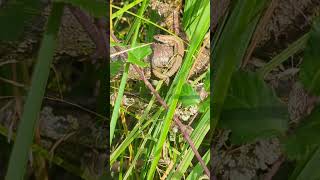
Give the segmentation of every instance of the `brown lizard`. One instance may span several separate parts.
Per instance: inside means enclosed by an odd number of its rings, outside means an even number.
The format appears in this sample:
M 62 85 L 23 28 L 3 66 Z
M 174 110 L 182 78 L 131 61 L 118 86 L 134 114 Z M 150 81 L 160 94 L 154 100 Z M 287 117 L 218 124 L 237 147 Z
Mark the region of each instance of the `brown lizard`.
M 182 63 L 182 59 L 184 54 L 184 46 L 183 42 L 180 38 L 170 35 L 156 35 L 155 34 L 154 39 L 162 43 L 155 43 L 153 46 L 154 51 L 151 60 L 152 71 L 155 76 L 159 78 L 164 80 L 167 84 L 169 83 L 169 79 L 172 75 L 176 73 Z M 172 51 L 170 51 L 169 47 L 172 47 Z
M 297 123 L 304 117 L 310 114 L 316 104 L 320 102 L 320 98 L 316 96 L 310 94 L 303 86 L 300 82 L 296 82 L 293 86 L 291 92 L 290 90 L 288 105 L 288 110 L 291 122 Z

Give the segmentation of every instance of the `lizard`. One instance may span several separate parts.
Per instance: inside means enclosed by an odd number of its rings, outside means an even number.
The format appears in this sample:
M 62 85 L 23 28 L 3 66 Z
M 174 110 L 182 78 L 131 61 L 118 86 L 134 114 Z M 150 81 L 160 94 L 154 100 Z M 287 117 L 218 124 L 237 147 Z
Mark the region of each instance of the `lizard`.
M 301 82 L 295 82 L 292 87 L 292 89 L 290 92 L 288 102 L 288 110 L 291 122 L 297 123 L 304 117 L 310 114 L 316 104 L 320 102 L 320 98 L 314 95 L 312 95 L 306 90 Z
M 154 35 L 154 39 L 162 43 L 154 43 L 153 46 L 153 54 L 151 58 L 151 65 L 153 74 L 160 79 L 163 79 L 166 83 L 167 85 L 169 82 L 169 78 L 177 72 L 182 63 L 182 59 L 184 54 L 184 46 L 183 41 L 179 38 L 175 36 L 167 35 L 159 35 Z

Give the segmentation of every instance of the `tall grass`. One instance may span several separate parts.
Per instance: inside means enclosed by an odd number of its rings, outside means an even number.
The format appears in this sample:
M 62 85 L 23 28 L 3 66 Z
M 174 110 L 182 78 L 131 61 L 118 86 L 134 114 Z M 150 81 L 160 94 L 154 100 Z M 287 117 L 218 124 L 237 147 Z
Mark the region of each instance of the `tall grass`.
M 45 31 L 43 35 L 35 67 L 32 76 L 32 80 L 24 106 L 22 116 L 20 120 L 14 145 L 10 157 L 7 173 L 5 178 L 9 180 L 24 179 L 30 153 L 34 152 L 73 173 L 76 174 L 84 179 L 93 179 L 90 175 L 81 172 L 80 168 L 76 167 L 57 156 L 51 157 L 48 152 L 37 145 L 33 145 L 33 141 L 34 133 L 45 92 L 56 45 L 61 20 L 65 3 L 71 4 L 78 7 L 96 17 L 101 17 L 106 16 L 106 8 L 104 1 L 99 1 L 91 2 L 87 1 L 65 0 L 59 0 L 52 2 L 51 9 Z M 2 39 L 8 38 L 13 39 L 13 37 L 17 38 L 23 30 L 21 27 L 25 26 L 26 21 L 30 19 L 30 14 L 35 15 L 39 15 L 41 10 L 40 4 L 36 1 L 10 1 L 2 12 L 0 20 L 1 24 L 7 24 L 3 22 L 15 21 L 1 32 L 0 37 Z M 13 28 L 11 33 L 10 28 Z
M 181 179 L 182 176 L 188 175 L 187 170 L 192 170 L 192 176 L 198 178 L 203 175 L 203 169 L 198 165 L 194 171 L 191 162 L 194 156 L 193 152 L 186 141 L 184 141 L 182 151 L 179 152 L 174 146 L 170 146 L 168 135 L 174 114 L 179 103 L 179 98 L 183 86 L 194 61 L 193 57 L 196 53 L 209 29 L 210 19 L 210 4 L 209 0 L 201 1 L 196 1 L 190 0 L 185 2 L 185 9 L 184 13 L 188 12 L 188 14 L 183 14 L 184 29 L 188 34 L 191 39 L 187 48 L 183 64 L 163 98 L 170 108 L 166 110 L 155 103 L 156 97 L 152 96 L 144 113 L 141 118 L 137 119 L 135 126 L 124 136 L 116 147 L 112 144 L 114 151 L 111 152 L 110 160 L 111 166 L 116 162 L 120 162 L 120 171 L 116 177 L 120 179 L 134 179 L 138 177 L 141 179 L 152 179 L 160 177 L 154 173 L 160 168 L 167 173 L 167 178 L 176 179 Z M 134 16 L 133 24 L 127 31 L 124 42 L 128 42 L 131 47 L 134 47 L 136 43 L 144 39 L 141 36 L 141 27 L 153 26 L 163 29 L 153 22 L 149 20 L 146 14 L 149 1 L 145 0 L 140 7 L 135 7 L 139 10 L 137 14 L 132 12 L 133 6 L 138 1 L 134 1 L 121 8 L 113 7 L 117 8 L 111 16 L 115 21 L 125 13 Z M 112 129 L 111 134 L 116 136 L 121 130 L 120 126 L 117 126 L 119 119 L 117 114 L 121 111 L 120 104 L 126 85 L 127 68 L 128 64 L 126 64 L 124 70 L 119 89 L 115 92 L 117 96 L 112 115 Z M 200 118 L 192 133 L 191 138 L 197 148 L 199 148 L 203 141 L 205 136 L 209 130 L 209 111 L 206 111 Z M 164 149 L 169 151 L 172 164 L 166 168 L 161 168 L 159 161 L 161 157 L 161 153 Z M 127 170 L 121 168 L 121 163 L 126 160 L 125 156 L 130 156 L 132 159 Z M 157 92 L 162 89 L 162 80 L 156 87 Z M 143 159 L 143 164 L 138 166 L 137 165 L 139 159 Z M 205 157 L 206 163 L 208 163 L 208 152 Z M 198 6 L 192 6 L 192 4 L 198 4 Z M 173 32 L 164 31 L 170 34 Z
M 52 9 L 48 22 L 45 34 L 44 35 L 39 52 L 37 63 L 35 67 L 32 79 L 32 83 L 30 89 L 24 108 L 21 120 L 18 129 L 16 141 L 14 144 L 12 152 L 10 158 L 6 179 L 11 180 L 18 180 L 23 179 L 26 169 L 28 159 L 28 155 L 31 149 L 30 148 L 33 141 L 34 132 L 40 110 L 46 87 L 47 79 L 48 81 L 49 72 L 54 53 L 56 43 L 62 15 L 64 6 L 62 3 L 54 3 Z

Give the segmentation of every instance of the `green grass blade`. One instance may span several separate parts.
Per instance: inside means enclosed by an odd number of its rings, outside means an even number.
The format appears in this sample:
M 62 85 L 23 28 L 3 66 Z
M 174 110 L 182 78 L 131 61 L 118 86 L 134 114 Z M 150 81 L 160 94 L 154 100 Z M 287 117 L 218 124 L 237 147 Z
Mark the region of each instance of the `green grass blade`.
M 112 141 L 114 134 L 116 126 L 117 120 L 119 116 L 120 107 L 124 91 L 125 87 L 128 77 L 129 63 L 126 63 L 125 66 L 124 72 L 122 76 L 118 93 L 113 110 L 110 125 L 110 144 L 112 144 Z
M 208 109 L 207 112 L 204 114 L 199 123 L 191 135 L 191 138 L 196 148 L 199 148 L 207 133 L 209 132 L 210 128 L 210 112 Z M 176 172 L 174 174 L 172 179 L 181 179 L 183 175 L 191 164 L 191 162 L 194 156 L 194 154 L 191 148 L 186 149 L 185 147 L 186 151 L 182 152 L 183 157 L 177 168 Z M 189 146 L 188 144 L 185 145 Z M 201 168 L 203 171 L 202 167 Z
M 319 84 L 320 80 L 320 70 L 319 72 L 320 65 L 319 61 L 320 55 L 319 47 L 320 45 L 320 17 L 318 17 L 314 20 L 313 24 L 312 29 L 310 33 L 310 37 L 308 40 L 304 54 L 303 61 L 301 65 L 299 75 L 299 79 L 303 84 L 307 91 L 312 94 L 318 96 L 320 95 L 320 88 Z
M 125 12 L 127 11 L 138 4 L 144 0 L 137 0 L 123 7 L 116 12 L 111 15 L 111 19 L 113 19 L 120 16 L 121 15 Z
M 216 127 L 221 113 L 224 102 L 229 86 L 232 75 L 235 70 L 238 69 L 247 47 L 249 43 L 255 27 L 259 19 L 260 14 L 266 1 L 255 0 L 251 1 L 239 0 L 236 4 L 235 8 L 232 13 L 229 20 L 228 20 L 219 40 L 214 50 L 213 57 L 215 64 L 213 73 L 214 77 L 213 81 L 215 88 L 213 94 L 212 100 L 213 106 L 210 108 L 214 108 L 215 113 L 212 116 L 212 121 L 211 128 Z M 213 135 L 214 129 L 212 129 L 211 136 Z
M 134 22 L 129 31 L 126 38 L 125 42 L 128 43 L 132 37 L 135 31 L 138 27 L 140 27 L 141 18 L 135 18 Z M 150 0 L 144 0 L 142 3 L 140 8 L 138 12 L 138 16 L 141 17 L 144 13 L 146 10 L 146 9 L 148 6 Z M 132 15 L 136 15 L 134 14 L 132 13 Z M 129 12 L 128 10 L 127 12 Z
M 299 51 L 305 48 L 308 38 L 309 40 L 310 33 L 307 33 L 305 34 L 293 43 L 287 48 L 281 52 L 281 53 L 276 56 L 258 71 L 261 77 L 265 77 L 271 70 L 278 66 L 285 61 L 291 56 L 292 56 Z
M 64 5 L 61 3 L 54 3 L 52 9 L 48 22 L 46 31 L 43 38 L 39 52 L 38 59 L 33 75 L 31 87 L 26 102 L 24 106 L 24 110 L 21 121 L 19 125 L 17 134 L 17 138 L 12 151 L 6 176 L 6 180 L 19 180 L 23 179 L 26 169 L 27 162 L 28 158 L 28 154 L 32 144 L 35 125 L 37 121 L 39 112 L 41 108 L 42 100 L 44 95 L 49 73 L 50 68 L 54 53 L 56 43 Z
M 53 163 L 63 168 L 67 171 L 84 179 L 93 179 L 92 175 L 88 174 L 90 173 L 81 169 L 77 166 L 67 161 L 61 157 L 55 154 L 53 155 L 46 149 L 37 144 L 33 144 L 31 147 L 32 152 L 41 156 L 48 160 L 49 163 Z M 0 134 L 6 137 L 10 136 L 7 128 L 0 125 Z M 11 140 L 15 141 L 16 139 L 16 134 L 14 133 L 12 133 L 11 138 Z
M 148 23 L 164 31 L 173 36 L 175 36 L 179 38 L 177 35 L 170 31 L 151 21 L 145 18 L 140 15 L 138 15 L 129 11 L 125 11 L 125 12 L 138 18 L 139 22 L 141 19 L 143 22 Z M 117 9 L 122 9 L 118 7 L 116 7 L 118 6 L 111 5 L 111 7 Z
M 305 162 L 303 162 L 303 167 L 301 168 L 299 173 L 296 178 L 294 178 L 290 177 L 290 179 L 300 180 L 311 179 L 319 179 L 320 177 L 320 173 L 318 169 L 319 168 L 320 158 L 320 148 L 316 148 L 316 150 L 312 153 L 310 153 L 310 158 Z
M 184 62 L 180 70 L 176 76 L 171 87 L 172 91 L 171 97 L 169 101 L 169 108 L 164 121 L 159 139 L 156 145 L 155 150 L 153 154 L 154 155 L 154 159 L 151 164 L 147 177 L 148 180 L 153 178 L 155 170 L 160 158 L 162 148 L 168 133 L 171 123 L 179 98 L 180 93 L 183 85 L 184 84 L 191 66 L 193 64 L 194 60 L 192 56 L 201 43 L 205 35 L 208 30 L 210 22 L 210 10 L 209 1 L 207 0 L 205 8 L 202 12 L 201 17 L 199 21 L 199 27 L 198 31 L 195 31 L 192 37 L 189 50 L 187 54 Z M 170 89 L 169 92 L 170 94 Z
M 150 120 L 146 122 L 144 122 L 147 116 L 147 115 L 152 107 L 152 104 L 153 106 L 155 100 L 155 96 L 153 96 L 144 113 L 142 117 L 139 121 L 139 123 L 135 125 L 135 126 L 130 132 L 127 136 L 122 142 L 110 156 L 110 164 L 112 165 L 115 161 L 121 154 L 129 145 L 132 142 L 138 137 L 139 133 L 140 132 L 144 130 L 153 120 L 154 119 L 156 119 L 157 115 L 157 114 Z M 156 89 L 157 90 L 159 90 L 161 86 L 161 83 L 159 83 Z
M 110 144 L 112 144 L 112 140 L 114 135 L 114 133 L 116 126 L 117 120 L 119 116 L 120 105 L 121 103 L 124 92 L 125 86 L 128 78 L 128 74 L 129 68 L 130 63 L 126 63 L 124 72 L 121 80 L 118 94 L 114 107 L 112 114 L 110 125 Z M 141 26 L 141 22 L 139 19 L 139 22 L 132 40 L 132 47 L 135 47 L 136 41 L 139 32 L 140 24 Z M 128 61 L 130 61 L 129 58 Z M 141 8 L 143 8 L 142 6 Z
M 131 142 L 135 140 L 139 135 L 139 132 L 145 129 L 152 121 L 149 121 L 145 123 L 144 126 L 140 127 L 140 125 L 138 124 L 133 128 L 127 136 L 125 140 L 121 143 L 117 149 L 113 152 L 112 153 L 110 157 L 110 164 L 113 164 L 115 161 L 121 154 L 127 148 Z
M 144 139 L 138 150 L 138 151 L 132 163 L 126 173 L 124 177 L 124 180 L 126 180 L 128 178 L 136 164 L 138 159 L 142 153 L 145 149 L 146 148 L 144 148 L 146 144 L 149 139 L 150 138 L 144 138 Z M 153 121 L 153 123 L 148 132 L 148 135 L 151 134 L 151 133 L 155 127 L 156 125 L 156 121 Z
M 200 164 L 199 162 L 193 169 L 189 175 L 188 176 L 186 180 L 189 180 L 200 179 L 200 177 L 203 173 L 203 169 L 201 165 Z M 208 150 L 203 157 L 202 157 L 205 162 L 205 163 L 209 163 L 210 157 L 210 150 Z

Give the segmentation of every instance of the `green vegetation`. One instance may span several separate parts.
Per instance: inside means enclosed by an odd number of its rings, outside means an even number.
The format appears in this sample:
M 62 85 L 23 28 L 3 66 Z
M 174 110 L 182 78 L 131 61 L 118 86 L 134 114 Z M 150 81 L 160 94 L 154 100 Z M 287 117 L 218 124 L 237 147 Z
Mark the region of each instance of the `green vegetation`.
M 38 131 L 38 124 L 41 107 L 44 101 L 48 80 L 51 84 L 50 70 L 52 66 L 57 76 L 57 74 L 52 63 L 57 45 L 58 35 L 62 20 L 63 11 L 65 7 L 73 5 L 92 15 L 93 17 L 100 18 L 106 15 L 107 9 L 103 1 L 90 1 L 85 0 L 81 1 L 73 0 L 69 1 L 52 1 L 50 5 L 51 10 L 42 38 L 41 44 L 37 54 L 36 63 L 33 68 L 31 84 L 25 76 L 31 74 L 27 66 L 19 66 L 21 62 L 16 66 L 24 70 L 17 73 L 17 69 L 2 68 L 0 73 L 6 77 L 11 77 L 10 73 L 15 74 L 19 74 L 14 76 L 13 81 L 7 81 L 6 87 L 11 88 L 11 90 L 2 89 L 2 83 L 0 91 L 3 99 L 13 97 L 21 103 L 24 103 L 23 98 L 24 90 L 28 90 L 25 102 L 22 110 L 17 110 L 17 114 L 21 113 L 21 119 L 19 119 L 19 125 L 16 133 L 12 133 L 13 129 L 7 130 L 1 124 L 1 134 L 8 137 L 8 139 L 14 139 L 14 142 L 5 179 L 12 180 L 24 179 L 26 176 L 28 162 L 31 152 L 34 154 L 35 169 L 40 165 L 42 157 L 74 174 L 85 179 L 98 179 L 85 171 L 78 166 L 66 161 L 57 155 L 54 155 L 50 152 L 34 142 L 37 138 L 37 134 L 34 139 L 36 128 Z M 1 40 L 8 42 L 16 43 L 21 40 L 25 34 L 24 31 L 28 24 L 42 12 L 42 8 L 39 1 L 9 1 L 4 3 L 1 8 L 0 19 L 0 24 L 4 27 L 0 32 L 0 36 Z M 44 169 L 36 169 L 38 174 L 47 173 Z M 17 86 L 20 83 L 15 83 L 19 77 L 23 85 Z M 58 89 L 60 90 L 58 77 L 56 76 L 58 80 Z M 39 176 L 38 179 L 44 178 L 44 176 Z M 14 61 L 12 67 L 16 67 Z M 23 86 L 24 89 L 18 88 Z M 14 118 L 10 121 L 14 122 Z M 2 112 L 5 108 L 3 106 Z
M 272 71 L 281 66 L 294 55 L 304 49 L 304 54 L 297 81 L 302 83 L 304 88 L 312 95 L 319 96 L 319 85 L 318 81 L 319 77 L 319 37 L 320 33 L 319 29 L 320 21 L 315 19 L 310 32 L 307 32 L 268 62 L 253 71 L 241 66 L 255 31 L 259 26 L 259 19 L 262 19 L 264 10 L 270 5 L 268 1 L 246 1 L 238 0 L 231 3 L 228 12 L 220 22 L 220 27 L 215 33 L 215 45 L 213 49 L 213 65 L 214 69 L 213 76 L 213 107 L 213 112 L 211 126 L 213 140 L 218 141 L 218 136 L 222 129 L 231 130 L 231 135 L 228 141 L 229 152 L 237 147 L 242 148 L 248 147 L 248 144 L 253 144 L 260 141 L 276 137 L 280 139 L 281 149 L 281 156 L 289 161 L 279 159 L 280 165 L 272 167 L 268 175 L 276 176 L 281 179 L 320 179 L 320 172 L 317 170 L 319 162 L 319 125 L 319 107 L 316 106 L 310 114 L 302 118 L 301 123 L 293 125 L 289 118 L 288 106 L 275 93 L 267 79 Z M 295 168 L 279 168 L 281 164 L 293 164 Z M 266 154 L 271 152 L 263 152 Z
M 138 51 L 129 49 L 128 57 L 125 63 L 120 83 L 118 79 L 111 81 L 112 94 L 116 97 L 113 107 L 110 127 L 111 133 L 110 137 L 111 145 L 111 149 L 110 164 L 115 168 L 113 174 L 115 178 L 124 179 L 160 179 L 161 177 L 167 179 L 180 179 L 183 177 L 194 179 L 198 179 L 205 176 L 203 166 L 200 165 L 189 143 L 183 136 L 181 132 L 175 133 L 172 127 L 174 123 L 174 114 L 182 108 L 186 108 L 192 105 L 198 107 L 203 103 L 199 101 L 199 96 L 195 90 L 195 86 L 196 80 L 191 80 L 190 85 L 186 80 L 194 62 L 197 54 L 209 29 L 210 18 L 210 5 L 208 0 L 203 1 L 189 0 L 183 4 L 177 0 L 178 7 L 183 5 L 182 22 L 182 29 L 190 40 L 186 49 L 182 65 L 168 87 L 160 80 L 155 88 L 168 106 L 167 109 L 159 104 L 159 100 L 143 82 L 139 82 L 135 85 L 132 80 L 128 79 L 129 69 L 129 62 L 138 66 L 146 68 L 142 59 L 146 57 L 149 53 L 139 53 L 144 55 L 138 57 L 132 57 L 132 54 L 139 55 Z M 159 18 L 158 11 L 150 9 L 151 1 L 145 0 L 138 4 L 141 1 L 134 1 L 128 4 L 125 0 L 120 8 L 115 4 L 110 5 L 113 9 L 111 16 L 113 20 L 112 32 L 129 47 L 138 47 L 138 43 L 147 43 L 153 40 L 153 35 L 158 34 L 170 34 L 176 36 L 180 36 L 158 25 L 165 20 Z M 190 136 L 195 148 L 201 151 L 202 157 L 205 163 L 209 163 L 209 149 L 208 142 L 204 141 L 206 136 L 209 131 L 209 113 L 208 102 L 202 107 L 203 111 L 197 115 L 191 126 L 194 129 Z M 135 105 L 131 108 L 121 104 L 127 100 L 131 92 L 135 94 L 140 98 L 135 98 L 135 101 L 143 101 L 144 107 L 141 112 L 133 110 Z M 210 79 L 204 77 L 209 71 L 208 69 L 197 81 L 204 82 L 208 85 Z M 121 23 L 123 19 L 127 22 Z M 144 51 L 149 51 L 147 47 Z M 148 81 L 153 82 L 150 78 Z

